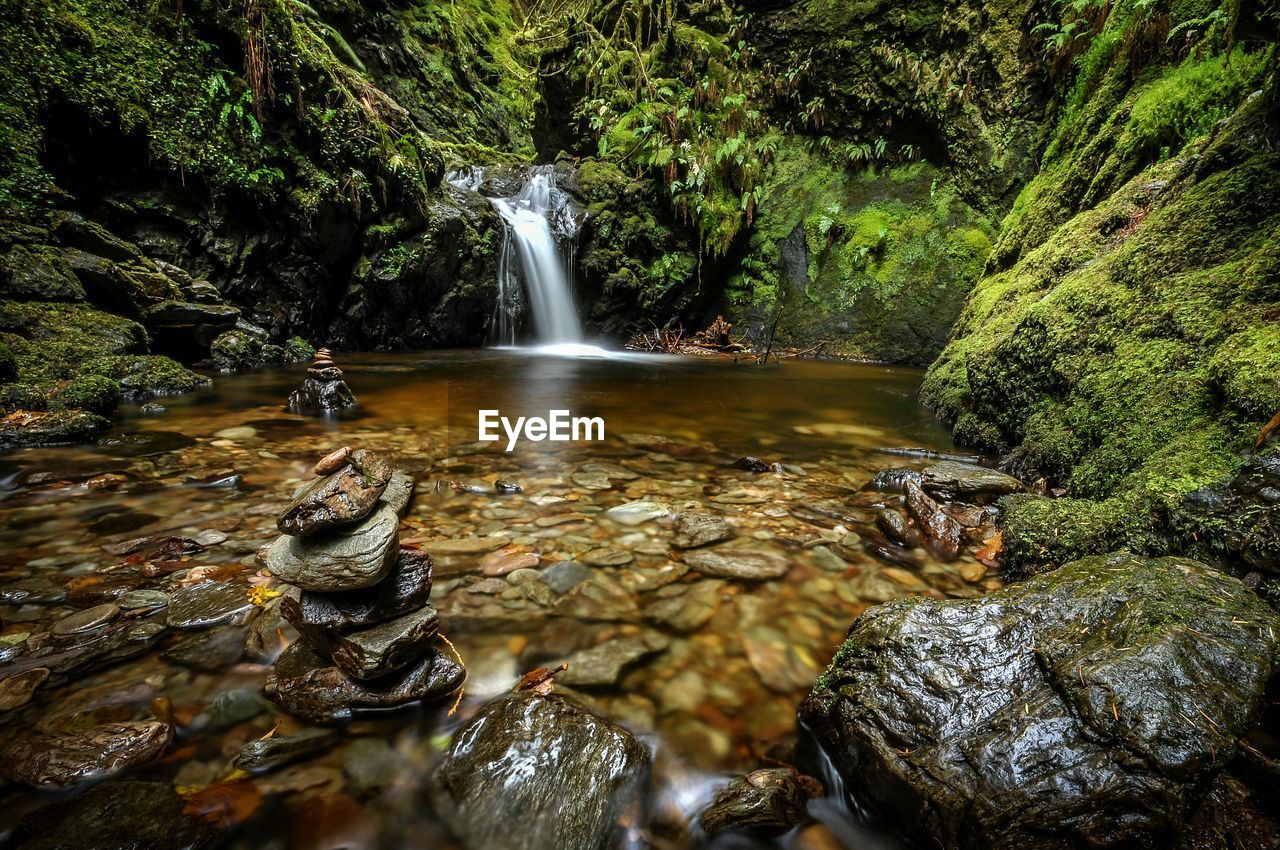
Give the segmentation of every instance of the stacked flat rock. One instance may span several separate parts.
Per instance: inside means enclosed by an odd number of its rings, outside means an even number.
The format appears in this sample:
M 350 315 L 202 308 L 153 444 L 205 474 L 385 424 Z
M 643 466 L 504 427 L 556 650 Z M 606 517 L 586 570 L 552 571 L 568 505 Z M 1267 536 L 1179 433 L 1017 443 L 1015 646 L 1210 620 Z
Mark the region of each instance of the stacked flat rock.
M 398 527 L 412 493 L 413 479 L 403 470 L 394 470 L 376 453 L 344 447 L 323 458 L 313 469 L 319 478 L 300 489 L 277 521 L 283 534 L 265 553 L 266 566 L 274 576 L 301 589 L 298 597 L 285 596 L 281 611 L 301 637 L 282 653 L 266 683 L 266 694 L 288 712 L 315 723 L 345 719 L 362 709 L 388 708 L 412 702 L 445 698 L 461 687 L 466 671 L 453 657 L 437 650 L 438 622 L 436 609 L 429 602 L 434 564 L 428 554 L 398 546 Z
M 357 405 L 357 400 L 343 379 L 343 371 L 336 365 L 331 350 L 321 347 L 316 352 L 308 369 L 308 376 L 300 386 L 290 393 L 288 407 L 291 411 L 303 413 L 326 413 L 346 409 Z

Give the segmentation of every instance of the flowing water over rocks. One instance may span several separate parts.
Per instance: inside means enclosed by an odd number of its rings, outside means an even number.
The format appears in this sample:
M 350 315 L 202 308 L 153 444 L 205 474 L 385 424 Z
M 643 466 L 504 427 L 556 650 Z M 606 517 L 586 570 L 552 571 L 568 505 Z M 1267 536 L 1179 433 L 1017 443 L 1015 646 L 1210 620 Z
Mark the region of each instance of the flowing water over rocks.
M 184 437 L 139 454 L 157 420 L 125 414 L 110 442 L 99 448 L 28 450 L 1 458 L 0 542 L 9 556 L 0 575 L 0 710 L 12 741 L 31 749 L 64 732 L 113 735 L 122 753 L 142 753 L 92 793 L 105 805 L 125 807 L 141 786 L 165 789 L 135 813 L 165 823 L 186 811 L 171 847 L 207 840 L 207 827 L 224 847 L 259 847 L 276 838 L 297 847 L 458 846 L 425 800 L 454 731 L 533 668 L 571 663 L 555 693 L 624 728 L 653 756 L 648 830 L 677 847 L 691 846 L 698 816 L 731 777 L 769 766 L 761 758 L 795 731 L 795 712 L 855 617 L 873 603 L 899 597 L 977 598 L 1001 583 L 971 551 L 990 529 L 980 513 L 953 562 L 877 535 L 877 512 L 905 510 L 900 489 L 866 489 L 878 471 L 904 463 L 882 447 L 951 448 L 944 433 L 914 400 L 916 372 L 800 361 L 767 368 L 675 359 L 579 360 L 493 352 L 342 357 L 362 406 L 342 419 L 287 414 L 280 404 L 304 373 L 303 365 L 226 378 L 204 393 L 167 400 L 162 429 Z M 380 578 L 366 589 L 298 591 L 265 571 L 258 556 L 281 536 L 276 523 L 301 490 L 315 486 L 315 460 L 344 447 L 368 448 L 418 481 L 411 505 L 407 480 L 393 476 L 369 513 L 364 484 L 339 501 L 344 522 L 298 541 L 333 541 L 385 510 L 404 521 L 359 553 L 360 575 Z M 474 440 L 477 408 L 525 415 L 560 407 L 606 418 L 604 442 L 521 443 L 513 453 Z M 0 827 L 26 837 L 16 846 L 58 846 L 37 812 L 52 799 L 14 784 L 0 797 Z M 340 645 L 371 622 L 396 624 L 341 653 L 346 670 L 308 649 L 298 630 L 321 629 Z M 427 600 L 468 671 L 455 715 L 449 713 L 462 670 L 449 651 L 401 667 L 429 638 Z M 119 826 L 76 807 L 83 795 L 58 805 L 105 843 Z M 759 818 L 772 825 L 794 807 L 795 797 L 764 786 Z M 154 722 L 175 735 L 159 756 L 128 742 Z M 86 758 L 67 765 L 67 781 L 101 775 L 102 765 Z M 103 517 L 138 516 L 116 533 L 90 530 Z M 269 677 L 292 712 L 283 712 L 261 696 Z M 351 719 L 327 732 L 314 725 L 350 706 Z M 747 454 L 766 461 L 763 473 L 730 465 Z M 385 663 L 398 669 L 390 679 L 359 679 Z M 320 471 L 340 475 L 347 454 Z M 392 714 L 367 709 L 411 701 Z M 934 461 L 906 461 L 916 472 Z

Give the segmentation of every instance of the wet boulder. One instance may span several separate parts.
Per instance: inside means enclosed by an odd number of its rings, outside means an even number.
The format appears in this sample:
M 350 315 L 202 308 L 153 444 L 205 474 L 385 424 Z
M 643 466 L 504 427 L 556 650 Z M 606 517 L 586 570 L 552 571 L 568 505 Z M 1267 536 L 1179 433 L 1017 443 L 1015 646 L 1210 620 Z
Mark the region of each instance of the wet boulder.
M 673 523 L 673 538 L 672 545 L 680 549 L 691 549 L 709 545 L 729 539 L 734 535 L 734 529 L 725 519 L 714 514 L 699 512 L 676 513 Z
M 456 733 L 449 751 L 436 775 L 435 806 L 454 833 L 471 849 L 502 847 L 511 850 L 603 850 L 619 829 L 619 819 L 636 800 L 649 773 L 650 753 L 628 731 L 563 697 L 518 693 L 488 703 Z
M 960 525 L 948 514 L 914 482 L 908 481 L 905 486 L 905 503 L 908 511 L 929 547 L 940 557 L 950 560 L 957 557 L 964 539 L 964 532 Z
M 1021 492 L 1025 489 L 1018 479 L 997 470 L 975 464 L 951 460 L 943 460 L 924 469 L 921 474 L 921 485 L 928 492 L 947 501 L 988 501 L 1006 495 Z
M 923 845 L 963 848 L 1019 847 L 1028 850 L 1062 850 L 1083 846 L 1148 846 L 1178 831 L 1218 769 L 1230 761 L 1238 738 L 1257 717 L 1268 680 L 1280 661 L 1280 618 L 1241 583 L 1191 559 L 1110 556 L 1088 558 L 977 600 L 939 602 L 921 598 L 901 599 L 871 609 L 856 621 L 839 653 L 800 708 L 802 722 L 858 798 L 885 820 L 905 826 Z
M 433 651 L 426 654 L 421 661 L 400 675 L 371 683 L 354 680 L 302 642 L 291 644 L 280 657 L 265 684 L 266 695 L 291 714 L 314 723 L 326 723 L 350 718 L 361 710 L 397 707 L 412 702 L 442 699 L 458 690 L 465 678 L 465 670 L 448 655 Z
M 90 442 L 110 429 L 110 421 L 99 415 L 81 410 L 64 410 L 55 412 L 18 411 L 0 421 L 0 452 L 23 447 L 64 445 Z

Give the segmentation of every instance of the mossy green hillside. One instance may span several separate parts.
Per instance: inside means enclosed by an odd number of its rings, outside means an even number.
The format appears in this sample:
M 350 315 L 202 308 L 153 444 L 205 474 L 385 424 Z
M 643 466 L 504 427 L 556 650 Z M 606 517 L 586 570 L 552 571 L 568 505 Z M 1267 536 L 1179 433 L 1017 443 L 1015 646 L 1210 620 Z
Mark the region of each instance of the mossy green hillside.
M 828 343 L 827 352 L 870 359 L 925 365 L 939 353 L 970 289 L 979 278 L 996 232 L 989 219 L 962 200 L 947 173 L 927 163 L 853 170 L 795 143 L 783 147 L 767 181 L 767 190 L 741 274 L 735 277 L 728 293 L 739 321 L 762 320 L 778 314 L 777 342 L 807 347 L 820 340 Z
M 1277 134 L 1273 53 L 1198 54 L 1184 60 L 1146 66 L 1133 78 L 1129 54 L 1116 47 L 1110 65 L 1089 78 L 1091 94 L 1074 89 L 1042 171 L 1024 191 L 1004 227 L 990 273 L 975 287 L 948 346 L 927 375 L 922 395 L 956 426 L 957 440 L 991 451 L 1010 451 L 1019 471 L 1068 487 L 1072 498 L 1054 502 L 1028 497 L 1007 500 L 1005 552 L 1011 564 L 1058 563 L 1075 555 L 1124 547 L 1158 553 L 1191 545 L 1174 530 L 1181 500 L 1188 492 L 1229 475 L 1264 423 L 1280 406 L 1280 328 L 1274 320 L 1280 293 L 1280 155 L 1273 151 Z
M 508 2 L 405 3 L 401 2 L 303 4 L 294 0 L 249 0 L 229 5 L 208 0 L 178 3 L 135 0 L 23 0 L 0 11 L 0 51 L 8 58 L 0 80 L 0 205 L 6 217 L 30 218 L 57 196 L 43 156 L 47 119 L 60 110 L 73 109 L 105 132 L 141 142 L 147 163 L 168 172 L 176 182 L 202 184 L 217 192 L 238 192 L 265 204 L 280 204 L 303 220 L 327 203 L 349 204 L 366 212 L 422 197 L 439 180 L 448 146 L 527 148 L 531 94 L 517 82 L 513 10 Z M 401 105 L 388 89 L 410 97 Z

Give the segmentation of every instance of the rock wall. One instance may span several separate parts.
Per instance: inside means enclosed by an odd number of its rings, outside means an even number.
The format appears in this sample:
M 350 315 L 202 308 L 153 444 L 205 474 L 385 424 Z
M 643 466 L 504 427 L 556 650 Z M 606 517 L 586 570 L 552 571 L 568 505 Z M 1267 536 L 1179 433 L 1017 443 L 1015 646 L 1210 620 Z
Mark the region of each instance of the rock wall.
M 1019 497 L 1007 503 L 1005 558 L 1015 568 L 1063 562 L 1078 555 L 1124 547 L 1155 553 L 1223 545 L 1212 524 L 1187 515 L 1187 494 L 1232 475 L 1280 404 L 1280 340 L 1276 337 L 1280 163 L 1274 151 L 1279 134 L 1275 48 L 1253 41 L 1224 51 L 1225 35 L 1200 8 L 1177 4 L 1162 18 L 1148 18 L 1126 6 L 1117 7 L 1079 58 L 1040 171 L 1020 194 L 1003 226 L 986 274 L 973 291 L 948 345 L 925 379 L 924 398 L 955 426 L 958 441 L 992 452 L 1009 452 L 1015 470 L 1066 490 L 1069 499 Z

